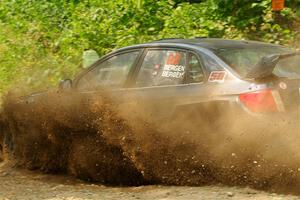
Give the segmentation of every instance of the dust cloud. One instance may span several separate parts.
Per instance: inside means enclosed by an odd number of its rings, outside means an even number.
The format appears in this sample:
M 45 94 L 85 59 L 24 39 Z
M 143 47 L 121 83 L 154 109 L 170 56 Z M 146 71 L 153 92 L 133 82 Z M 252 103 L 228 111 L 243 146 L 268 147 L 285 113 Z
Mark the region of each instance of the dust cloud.
M 153 109 L 147 103 L 122 105 L 104 91 L 90 98 L 72 93 L 65 95 L 54 91 L 32 97 L 20 98 L 9 96 L 4 100 L 1 118 L 0 141 L 7 151 L 9 159 L 19 166 L 34 170 L 39 170 L 49 173 L 67 173 L 85 180 L 117 185 L 165 184 L 170 185 L 202 185 L 220 183 L 231 185 L 245 185 L 267 190 L 287 192 L 296 192 L 300 185 L 300 155 L 299 124 L 292 119 L 271 116 L 266 119 L 259 117 L 253 120 L 229 113 L 224 113 L 216 119 L 205 115 L 205 119 L 189 115 L 170 120 L 166 123 L 157 122 L 147 111 Z

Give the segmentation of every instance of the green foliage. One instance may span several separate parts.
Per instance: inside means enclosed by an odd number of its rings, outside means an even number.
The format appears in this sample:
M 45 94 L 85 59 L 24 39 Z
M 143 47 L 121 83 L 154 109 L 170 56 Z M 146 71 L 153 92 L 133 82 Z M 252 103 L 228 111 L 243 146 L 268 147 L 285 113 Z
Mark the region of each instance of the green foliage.
M 95 49 L 101 55 L 120 47 L 167 37 L 174 37 L 191 38 L 197 36 L 260 40 L 270 42 L 284 44 L 292 44 L 296 33 L 294 22 L 297 22 L 297 15 L 299 11 L 299 2 L 294 0 L 287 0 L 287 8 L 277 14 L 271 11 L 271 0 L 251 0 L 247 1 L 233 0 L 118 0 L 111 1 L 91 0 L 0 0 L 0 94 L 17 84 L 22 86 L 29 85 L 35 89 L 43 86 L 56 84 L 59 79 L 73 76 L 79 70 L 83 50 L 89 48 Z

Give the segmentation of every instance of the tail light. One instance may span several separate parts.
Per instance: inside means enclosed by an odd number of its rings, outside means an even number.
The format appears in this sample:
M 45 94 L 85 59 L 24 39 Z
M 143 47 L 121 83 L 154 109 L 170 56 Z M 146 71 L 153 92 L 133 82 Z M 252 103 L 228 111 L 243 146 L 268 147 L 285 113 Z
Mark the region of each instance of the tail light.
M 277 100 L 278 96 L 274 94 L 273 90 L 269 89 L 265 89 L 267 90 L 256 91 L 258 92 L 240 94 L 239 97 L 240 100 L 250 111 L 255 112 L 263 113 L 264 112 L 277 112 L 281 111 L 280 106 L 279 108 Z

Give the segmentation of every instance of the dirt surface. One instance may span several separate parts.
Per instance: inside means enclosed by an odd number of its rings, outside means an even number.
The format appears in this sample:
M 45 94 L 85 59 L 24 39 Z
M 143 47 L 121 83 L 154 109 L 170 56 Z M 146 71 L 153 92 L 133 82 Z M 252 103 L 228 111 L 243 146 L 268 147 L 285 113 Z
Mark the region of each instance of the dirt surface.
M 46 175 L 41 173 L 17 169 L 2 163 L 0 166 L 0 200 L 39 200 L 43 199 L 52 200 L 67 200 L 110 199 L 124 199 L 128 200 L 133 199 L 146 199 L 173 200 L 178 200 L 187 199 L 191 200 L 196 199 L 212 199 L 216 200 L 231 199 L 236 199 L 277 200 L 282 199 L 286 200 L 293 199 L 300 199 L 300 197 L 290 195 L 286 195 L 271 193 L 255 190 L 249 188 L 235 187 L 230 187 L 219 185 L 196 187 L 161 186 L 157 185 L 133 187 L 110 187 L 88 183 L 65 176 Z

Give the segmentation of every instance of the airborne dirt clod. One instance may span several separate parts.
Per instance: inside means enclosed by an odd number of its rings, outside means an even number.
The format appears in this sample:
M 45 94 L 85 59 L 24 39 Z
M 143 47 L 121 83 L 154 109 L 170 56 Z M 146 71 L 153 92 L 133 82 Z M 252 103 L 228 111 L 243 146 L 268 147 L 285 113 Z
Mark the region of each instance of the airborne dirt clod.
M 4 108 L 2 118 L 5 148 L 9 151 L 10 158 L 19 166 L 31 169 L 37 169 L 45 172 L 70 174 L 85 180 L 116 185 L 165 184 L 169 185 L 196 186 L 208 184 L 221 183 L 229 185 L 244 185 L 271 191 L 293 193 L 297 193 L 300 185 L 300 143 L 298 139 L 299 125 L 290 123 L 287 119 L 281 120 L 281 124 L 261 119 L 254 124 L 237 116 L 231 117 L 227 115 L 219 122 L 220 130 L 212 129 L 198 119 L 198 123 L 192 129 L 190 124 L 196 122 L 190 119 L 183 119 L 162 125 L 151 121 L 144 113 L 138 112 L 144 109 L 147 105 L 131 105 L 123 106 L 103 93 L 87 103 L 85 98 L 77 94 L 70 94 L 66 95 L 50 92 L 46 95 L 35 97 L 33 102 L 30 98 L 21 100 L 9 97 L 4 101 Z

